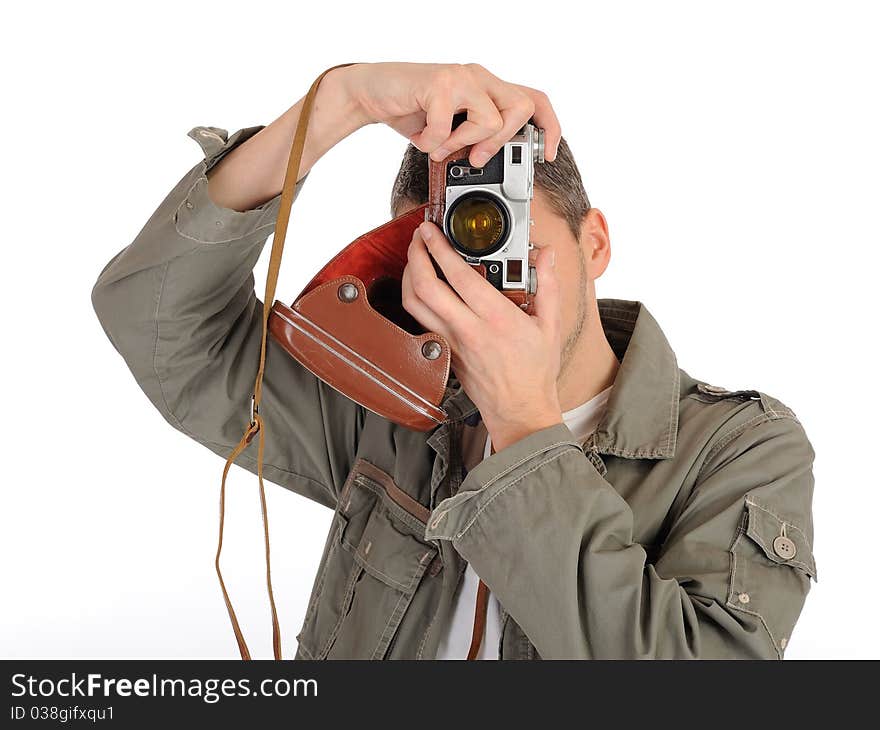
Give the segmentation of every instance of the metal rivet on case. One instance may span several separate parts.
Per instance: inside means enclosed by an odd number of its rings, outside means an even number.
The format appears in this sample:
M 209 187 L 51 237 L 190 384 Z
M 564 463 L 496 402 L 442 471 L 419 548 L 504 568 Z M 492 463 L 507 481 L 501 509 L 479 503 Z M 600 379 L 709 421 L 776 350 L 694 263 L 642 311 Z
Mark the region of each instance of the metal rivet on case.
M 439 358 L 442 353 L 442 346 L 438 342 L 431 340 L 424 342 L 422 349 L 422 354 L 426 359 L 433 360 Z
M 343 283 L 338 289 L 338 298 L 342 301 L 348 303 L 354 301 L 358 296 L 358 289 L 353 283 Z

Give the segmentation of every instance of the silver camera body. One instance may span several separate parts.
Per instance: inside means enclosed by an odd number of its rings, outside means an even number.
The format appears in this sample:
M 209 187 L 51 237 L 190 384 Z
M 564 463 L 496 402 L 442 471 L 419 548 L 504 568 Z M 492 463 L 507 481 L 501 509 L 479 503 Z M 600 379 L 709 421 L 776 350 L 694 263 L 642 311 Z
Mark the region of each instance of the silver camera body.
M 530 203 L 533 197 L 534 163 L 544 163 L 544 131 L 527 122 L 482 168 L 475 168 L 468 162 L 467 157 L 447 162 L 443 230 L 453 247 L 471 264 L 485 266 L 487 280 L 502 292 L 521 290 L 534 295 L 536 288 L 536 274 L 529 262 L 531 220 Z

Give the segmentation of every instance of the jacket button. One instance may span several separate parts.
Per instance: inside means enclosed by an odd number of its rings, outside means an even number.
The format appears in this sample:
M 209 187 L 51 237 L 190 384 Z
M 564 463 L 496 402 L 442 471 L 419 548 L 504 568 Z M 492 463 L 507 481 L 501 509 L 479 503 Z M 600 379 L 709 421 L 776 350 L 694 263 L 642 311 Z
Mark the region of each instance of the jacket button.
M 773 544 L 774 552 L 781 558 L 785 560 L 789 560 L 795 557 L 797 550 L 796 546 L 792 540 L 786 536 L 780 535 L 774 539 Z
M 749 603 L 750 599 L 749 593 L 743 592 L 738 595 L 738 599 L 740 603 L 745 604 Z

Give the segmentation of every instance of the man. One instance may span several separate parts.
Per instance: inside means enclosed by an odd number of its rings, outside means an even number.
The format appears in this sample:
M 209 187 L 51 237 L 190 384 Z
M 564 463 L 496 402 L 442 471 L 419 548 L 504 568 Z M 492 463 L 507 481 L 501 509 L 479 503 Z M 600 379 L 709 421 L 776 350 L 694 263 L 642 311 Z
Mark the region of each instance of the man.
M 532 214 L 538 285 L 534 316 L 525 314 L 472 271 L 433 224 L 423 223 L 412 237 L 403 282 L 403 305 L 424 327 L 445 335 L 453 347 L 453 373 L 443 404 L 451 420 L 428 434 L 410 431 L 370 413 L 315 378 L 269 338 L 261 411 L 266 425 L 265 477 L 334 509 L 334 517 L 298 643 L 299 658 L 782 658 L 816 569 L 812 551 L 812 447 L 793 411 L 767 393 L 710 386 L 683 371 L 656 321 L 641 302 L 596 298 L 594 282 L 608 266 L 610 250 L 606 220 L 589 202 L 549 101 L 540 91 L 502 81 L 479 65 L 357 64 L 329 72 L 318 89 L 296 192 L 313 164 L 333 145 L 367 123 L 384 122 L 411 140 L 391 198 L 395 216 L 425 201 L 427 153 L 437 160 L 461 146 L 473 143 L 470 162 L 479 167 L 529 118 L 547 131 L 547 162 L 537 166 Z M 273 227 L 300 101 L 272 124 L 227 132 L 206 126 L 190 130 L 206 155 L 174 187 L 135 239 L 106 265 L 91 295 L 103 328 L 145 392 L 169 423 L 226 459 L 247 425 L 250 393 L 259 357 L 262 303 L 255 296 L 252 270 Z M 237 462 L 256 472 L 256 444 L 250 444 Z M 452 114 L 466 108 L 469 120 L 451 131 Z M 446 276 L 438 279 L 432 257 Z

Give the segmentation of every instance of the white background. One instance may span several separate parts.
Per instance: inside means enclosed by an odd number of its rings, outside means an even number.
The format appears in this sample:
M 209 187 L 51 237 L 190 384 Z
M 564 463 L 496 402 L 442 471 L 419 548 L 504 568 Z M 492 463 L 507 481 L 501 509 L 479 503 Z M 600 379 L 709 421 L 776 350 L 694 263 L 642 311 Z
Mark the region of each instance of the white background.
M 545 90 L 554 104 L 593 203 L 610 221 L 613 263 L 597 285 L 599 296 L 639 299 L 651 308 L 689 374 L 732 389 L 757 388 L 780 398 L 798 413 L 816 450 L 815 551 L 819 574 L 789 647 L 787 658 L 879 657 L 876 519 L 880 506 L 876 341 L 878 256 L 878 24 L 870 2 L 578 3 L 277 3 L 19 3 L 5 13 L 0 49 L 4 78 L 2 169 L 3 457 L 0 521 L 0 657 L 237 657 L 213 568 L 222 459 L 169 426 L 144 396 L 102 331 L 90 304 L 90 289 L 105 263 L 132 240 L 164 196 L 202 154 L 185 132 L 199 124 L 235 129 L 270 122 L 301 97 L 321 70 L 339 63 L 389 60 L 480 63 L 502 78 Z M 316 165 L 295 207 L 277 296 L 290 299 L 336 249 L 388 218 L 389 191 L 407 140 L 376 124 L 343 141 Z M 292 656 L 331 512 L 275 485 L 268 485 L 275 574 L 286 656 Z M 228 584 L 255 656 L 271 656 L 255 476 L 236 466 L 231 475 L 225 565 Z M 262 299 L 269 243 L 255 273 Z

